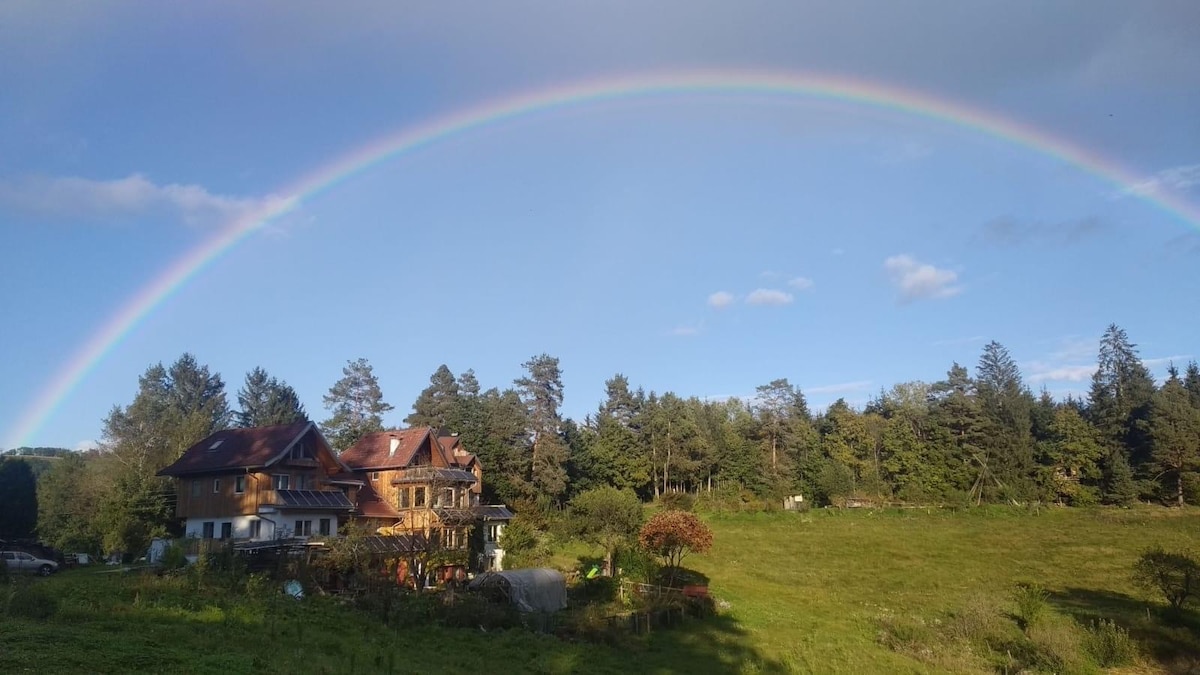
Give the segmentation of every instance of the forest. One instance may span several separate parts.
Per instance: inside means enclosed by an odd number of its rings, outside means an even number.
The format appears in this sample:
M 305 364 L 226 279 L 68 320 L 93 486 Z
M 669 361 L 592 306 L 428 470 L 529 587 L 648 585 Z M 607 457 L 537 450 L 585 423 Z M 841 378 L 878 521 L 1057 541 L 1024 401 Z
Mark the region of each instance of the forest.
M 855 503 L 965 506 L 995 503 L 1126 506 L 1140 500 L 1178 505 L 1200 501 L 1200 369 L 1193 361 L 1181 373 L 1173 364 L 1165 381 L 1157 384 L 1123 329 L 1113 324 L 1103 334 L 1087 399 L 1056 400 L 1044 391 L 1035 396 L 1008 351 L 996 341 L 986 344 L 973 371 L 955 362 L 941 380 L 897 383 L 857 410 L 840 399 L 817 415 L 809 409 L 803 392 L 784 378 L 759 386 L 753 399 L 713 401 L 642 389 L 617 373 L 605 383 L 605 399 L 581 421 L 562 416 L 562 371 L 558 359 L 542 353 L 523 364 L 525 374 L 507 386 L 484 389 L 470 369 L 456 375 L 444 365 L 437 369 L 403 421 L 407 425 L 430 425 L 458 433 L 485 466 L 485 496 L 529 513 L 561 509 L 573 496 L 602 485 L 631 490 L 647 501 L 668 493 L 689 492 L 714 509 L 774 509 L 786 495 L 799 495 L 815 506 Z M 173 528 L 173 491 L 155 473 L 200 439 L 221 428 L 285 423 L 309 417 L 293 388 L 259 368 L 248 373 L 232 404 L 222 377 L 186 353 L 170 366 L 151 365 L 141 377 L 134 401 L 114 407 L 105 420 L 102 447 L 59 457 L 37 481 L 36 503 L 8 503 L 0 537 L 38 536 L 60 549 L 140 551 L 149 538 Z M 335 449 L 345 449 L 364 434 L 383 429 L 383 416 L 391 410 L 367 359 L 350 360 L 323 400 L 328 413 L 319 426 Z M 31 495 L 12 486 L 34 481 L 33 473 L 0 463 L 0 495 Z

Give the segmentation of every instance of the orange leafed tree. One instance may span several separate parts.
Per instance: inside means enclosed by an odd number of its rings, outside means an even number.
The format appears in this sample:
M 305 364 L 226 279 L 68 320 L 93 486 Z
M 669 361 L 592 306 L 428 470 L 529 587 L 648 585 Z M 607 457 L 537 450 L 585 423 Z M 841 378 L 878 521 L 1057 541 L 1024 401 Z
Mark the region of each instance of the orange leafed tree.
M 708 550 L 713 542 L 713 531 L 693 513 L 675 510 L 658 512 L 642 528 L 639 535 L 639 543 L 648 552 L 659 557 L 664 565 L 671 569 L 671 578 L 674 579 L 674 570 L 679 567 L 685 555 L 691 552 L 702 553 Z

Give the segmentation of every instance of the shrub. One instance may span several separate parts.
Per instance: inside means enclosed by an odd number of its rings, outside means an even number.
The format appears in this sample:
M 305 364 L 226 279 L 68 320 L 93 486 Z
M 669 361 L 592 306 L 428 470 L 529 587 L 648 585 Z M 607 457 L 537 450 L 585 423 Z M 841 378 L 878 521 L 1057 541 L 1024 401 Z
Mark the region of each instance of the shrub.
M 1091 625 L 1088 629 L 1084 645 L 1100 667 L 1109 668 L 1130 665 L 1134 661 L 1136 654 L 1136 649 L 1127 629 L 1121 627 L 1114 622 L 1101 619 Z
M 711 547 L 713 540 L 712 530 L 693 513 L 681 511 L 661 511 L 654 516 L 642 527 L 639 537 L 639 543 L 647 551 L 659 557 L 663 565 L 676 570 L 688 552 L 703 553 Z
M 657 500 L 660 507 L 664 510 L 693 511 L 695 504 L 695 498 L 692 494 L 685 492 L 667 492 L 660 495 Z
M 1188 552 L 1168 552 L 1158 546 L 1143 553 L 1134 566 L 1133 577 L 1135 583 L 1150 590 L 1157 590 L 1164 596 L 1172 610 L 1179 611 L 1200 589 L 1200 565 Z
M 177 544 L 170 544 L 163 552 L 161 560 L 162 569 L 167 570 L 177 570 L 182 569 L 187 566 L 188 562 L 186 557 L 186 553 L 183 547 Z
M 619 551 L 615 565 L 622 575 L 641 582 L 652 583 L 659 573 L 659 567 L 656 560 L 651 554 L 640 548 L 627 548 Z
M 1048 593 L 1037 584 L 1019 584 L 1012 595 L 1016 605 L 1016 618 L 1021 628 L 1028 632 L 1049 609 L 1048 598 Z
M 951 614 L 946 626 L 946 632 L 949 637 L 956 640 L 984 645 L 991 645 L 997 643 L 1004 628 L 1000 612 L 994 603 L 984 596 L 974 596 L 961 609 Z
M 1094 673 L 1096 669 L 1084 647 L 1086 634 L 1079 626 L 1069 619 L 1061 620 L 1042 620 L 1030 626 L 1028 636 L 1032 649 L 1031 656 L 1035 666 L 1055 673 Z

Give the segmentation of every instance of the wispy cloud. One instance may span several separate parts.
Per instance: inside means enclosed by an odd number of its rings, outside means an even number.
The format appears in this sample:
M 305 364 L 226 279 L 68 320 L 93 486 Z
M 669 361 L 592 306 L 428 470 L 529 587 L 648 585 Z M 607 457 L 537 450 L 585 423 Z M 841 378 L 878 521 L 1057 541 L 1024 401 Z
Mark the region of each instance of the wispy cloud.
M 961 293 L 963 288 L 958 282 L 958 274 L 951 270 L 938 268 L 930 264 L 922 263 L 906 253 L 887 258 L 883 265 L 892 283 L 900 293 L 900 302 L 905 303 L 923 299 L 942 299 L 952 297 Z
M 717 309 L 723 309 L 728 307 L 734 303 L 736 299 L 734 295 L 726 291 L 719 291 L 709 295 L 707 301 L 708 305 Z
M 683 325 L 680 325 L 672 329 L 669 334 L 676 337 L 690 337 L 698 335 L 702 330 L 702 325 L 700 324 L 689 325 L 688 323 Z
M 1154 368 L 1169 365 L 1173 363 L 1177 366 L 1183 366 L 1189 361 L 1193 359 L 1193 355 L 1188 354 L 1186 355 L 1172 355 L 1172 356 L 1143 359 L 1142 362 L 1147 368 Z
M 276 197 L 237 197 L 212 193 L 202 186 L 191 184 L 156 184 L 139 173 L 124 178 L 111 180 L 96 180 L 78 177 L 56 177 L 34 176 L 11 180 L 0 180 L 0 208 L 43 219 L 86 222 L 132 220 L 142 218 L 156 218 L 202 226 L 219 225 L 252 214 L 282 202 Z
M 82 440 L 77 443 L 74 449 L 78 452 L 83 452 L 93 450 L 100 447 L 99 441 L 89 439 L 87 440 Z
M 806 394 L 818 394 L 822 395 L 854 393 L 869 390 L 873 384 L 871 380 L 860 380 L 848 382 L 804 388 L 803 391 Z
M 1169 192 L 1187 191 L 1196 186 L 1200 186 L 1200 164 L 1177 166 L 1162 170 L 1145 180 L 1121 190 L 1116 196 L 1154 196 Z
M 1075 244 L 1102 233 L 1109 228 L 1108 224 L 1096 217 L 1092 216 L 1079 219 L 1057 222 L 1024 221 L 1010 216 L 1003 216 L 984 223 L 980 231 L 980 238 L 989 243 L 998 245 L 1013 246 L 1028 244 Z
M 800 276 L 789 280 L 788 284 L 790 287 L 802 292 L 814 289 L 815 283 L 811 278 Z
M 1029 372 L 1024 377 L 1029 383 L 1038 383 L 1051 381 L 1058 382 L 1079 382 L 1089 380 L 1097 368 L 1095 364 L 1085 365 L 1053 365 L 1041 362 L 1031 362 L 1025 365 Z
M 794 299 L 793 295 L 782 290 L 772 289 L 760 288 L 752 291 L 747 295 L 745 302 L 750 305 L 769 306 L 780 306 L 792 303 Z

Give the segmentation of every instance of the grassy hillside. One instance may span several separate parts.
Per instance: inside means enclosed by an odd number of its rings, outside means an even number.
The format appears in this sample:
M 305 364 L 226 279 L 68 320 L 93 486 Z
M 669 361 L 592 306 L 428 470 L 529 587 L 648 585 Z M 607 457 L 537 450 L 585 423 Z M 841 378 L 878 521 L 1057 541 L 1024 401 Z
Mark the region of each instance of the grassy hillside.
M 923 672 L 989 670 L 994 664 L 965 648 L 900 648 L 886 638 L 897 624 L 934 627 L 979 604 L 1010 612 L 1012 589 L 1020 582 L 1038 582 L 1048 590 L 1051 604 L 1063 621 L 1109 617 L 1129 627 L 1143 654 L 1135 669 L 1149 672 L 1164 664 L 1180 667 L 1185 654 L 1200 654 L 1200 638 L 1187 627 L 1168 628 L 1146 616 L 1147 594 L 1131 585 L 1130 568 L 1141 549 L 1155 543 L 1177 548 L 1200 543 L 1200 513 L 1192 511 L 1024 511 L 987 509 L 963 512 L 821 512 L 810 514 L 745 514 L 710 517 L 717 539 L 712 553 L 686 562 L 711 577 L 714 595 L 730 604 L 719 616 L 613 647 L 562 640 L 520 631 L 494 632 L 433 627 L 387 628 L 325 597 L 298 602 L 271 594 L 269 589 L 235 593 L 209 588 L 198 594 L 187 580 L 79 570 L 34 583 L 58 601 L 58 612 L 46 620 L 0 618 L 0 671 L 9 672 L 607 672 Z

